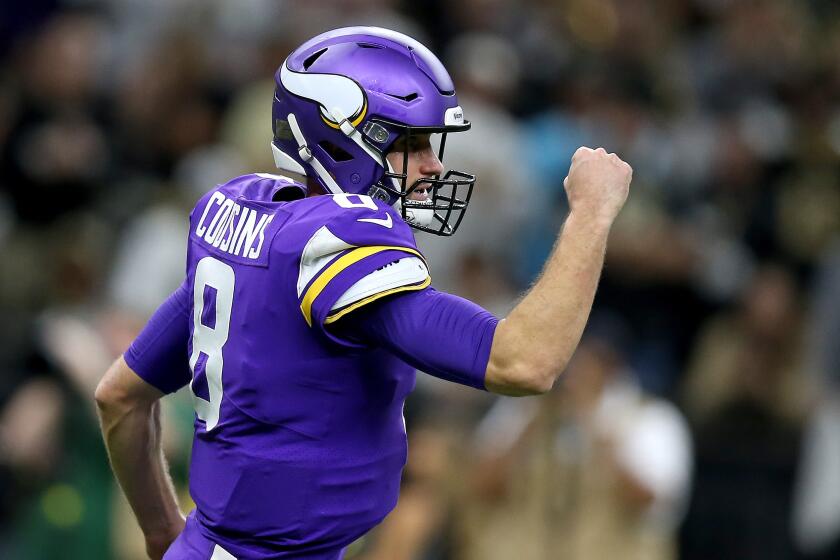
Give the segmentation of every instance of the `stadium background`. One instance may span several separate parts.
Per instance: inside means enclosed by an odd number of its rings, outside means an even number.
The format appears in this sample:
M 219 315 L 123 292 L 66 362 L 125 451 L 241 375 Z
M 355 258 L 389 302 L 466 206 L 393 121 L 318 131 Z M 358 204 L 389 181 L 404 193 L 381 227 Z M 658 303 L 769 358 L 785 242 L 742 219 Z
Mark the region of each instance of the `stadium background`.
M 423 377 L 406 410 L 411 448 L 401 504 L 385 525 L 350 552 L 357 559 L 493 558 L 481 544 L 522 540 L 516 555 L 525 558 L 597 558 L 611 540 L 631 548 L 652 534 L 664 545 L 647 558 L 840 558 L 840 31 L 840 6 L 832 0 L 471 0 L 456 2 L 238 0 L 31 0 L 0 5 L 0 542 L 0 558 L 142 558 L 140 534 L 115 490 L 98 432 L 92 396 L 97 379 L 182 276 L 187 211 L 202 192 L 242 171 L 273 171 L 268 145 L 273 72 L 292 47 L 322 30 L 349 24 L 378 24 L 410 33 L 439 53 L 453 76 L 473 131 L 451 144 L 445 164 L 474 171 L 479 177 L 475 201 L 455 239 L 422 239 L 436 284 L 503 314 L 533 279 L 547 255 L 566 211 L 562 182 L 575 147 L 602 145 L 628 159 L 635 169 L 631 198 L 614 229 L 585 358 L 574 362 L 579 372 L 546 397 L 500 408 L 490 398 Z M 609 418 L 618 415 L 587 380 L 617 370 L 690 435 L 690 447 L 653 449 L 649 463 L 622 466 L 620 432 L 591 421 L 594 406 Z M 191 432 L 190 400 L 183 392 L 166 404 L 166 446 L 175 477 L 183 490 Z M 663 461 L 673 483 L 664 486 L 665 514 L 650 514 L 659 498 L 615 474 L 641 473 L 655 481 Z M 607 524 L 583 511 L 623 511 Z

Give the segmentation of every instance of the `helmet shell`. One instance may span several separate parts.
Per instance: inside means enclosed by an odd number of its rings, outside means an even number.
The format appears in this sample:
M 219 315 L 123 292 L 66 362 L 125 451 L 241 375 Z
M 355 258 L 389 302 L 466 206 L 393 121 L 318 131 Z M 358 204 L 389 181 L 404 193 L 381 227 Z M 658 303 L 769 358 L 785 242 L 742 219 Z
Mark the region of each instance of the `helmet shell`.
M 276 89 L 273 104 L 274 146 L 303 166 L 307 175 L 323 182 L 314 169 L 299 153 L 300 144 L 289 127 L 289 114 L 293 114 L 308 148 L 344 191 L 364 194 L 385 174 L 384 155 L 405 127 L 440 129 L 453 124 L 453 111 L 463 120 L 451 78 L 439 59 L 419 42 L 401 33 L 374 27 L 349 27 L 329 31 L 313 38 L 291 53 L 275 74 Z M 338 128 L 343 115 L 382 158 L 374 158 Z M 333 111 L 337 107 L 344 111 Z

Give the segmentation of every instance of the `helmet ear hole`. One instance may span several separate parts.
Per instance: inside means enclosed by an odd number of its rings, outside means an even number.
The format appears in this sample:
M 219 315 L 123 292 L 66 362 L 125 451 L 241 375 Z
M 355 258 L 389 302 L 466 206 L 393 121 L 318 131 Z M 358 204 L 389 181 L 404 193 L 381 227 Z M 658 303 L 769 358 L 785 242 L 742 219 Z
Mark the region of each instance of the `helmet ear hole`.
M 326 140 L 319 142 L 318 146 L 322 148 L 324 152 L 328 154 L 331 159 L 337 163 L 345 162 L 354 159 L 352 155 L 342 148 Z

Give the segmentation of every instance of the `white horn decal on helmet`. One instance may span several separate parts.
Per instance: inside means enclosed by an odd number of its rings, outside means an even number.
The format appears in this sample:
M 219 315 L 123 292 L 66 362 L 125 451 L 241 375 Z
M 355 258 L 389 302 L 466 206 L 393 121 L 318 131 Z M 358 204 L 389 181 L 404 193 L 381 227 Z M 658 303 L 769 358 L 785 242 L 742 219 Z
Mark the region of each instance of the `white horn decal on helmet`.
M 321 113 L 325 120 L 336 126 L 340 123 L 332 114 L 328 108 L 339 108 L 344 115 L 350 115 L 349 120 L 352 122 L 361 117 L 366 107 L 364 92 L 355 81 L 347 77 L 333 74 L 299 73 L 289 69 L 285 61 L 281 68 L 280 78 L 283 85 L 287 90 L 296 95 L 317 102 L 320 106 Z

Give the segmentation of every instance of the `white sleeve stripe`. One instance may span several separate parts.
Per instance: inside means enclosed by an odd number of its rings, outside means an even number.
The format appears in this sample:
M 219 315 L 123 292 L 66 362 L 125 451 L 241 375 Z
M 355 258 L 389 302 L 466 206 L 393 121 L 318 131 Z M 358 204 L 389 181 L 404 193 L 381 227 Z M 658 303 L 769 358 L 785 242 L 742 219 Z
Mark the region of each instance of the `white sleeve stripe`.
M 300 298 L 305 288 L 313 278 L 321 272 L 340 252 L 354 247 L 333 234 L 326 226 L 322 226 L 308 241 L 302 252 L 297 285 L 297 293 Z
M 354 284 L 336 301 L 330 310 L 334 311 L 376 294 L 399 287 L 418 283 L 427 279 L 429 275 L 428 270 L 423 260 L 417 257 L 405 257 L 367 275 Z

